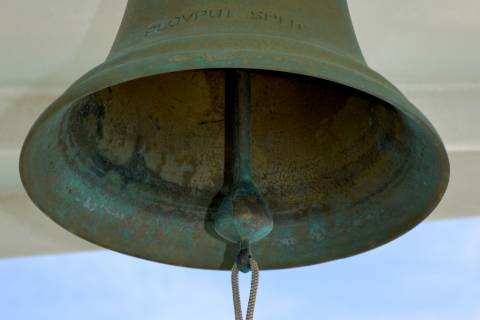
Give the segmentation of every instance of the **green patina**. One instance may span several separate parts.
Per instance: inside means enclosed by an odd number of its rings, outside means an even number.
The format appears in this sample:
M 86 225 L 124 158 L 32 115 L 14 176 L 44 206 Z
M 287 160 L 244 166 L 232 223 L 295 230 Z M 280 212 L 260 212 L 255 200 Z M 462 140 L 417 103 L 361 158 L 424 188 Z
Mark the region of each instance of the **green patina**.
M 58 224 L 83 238 L 110 249 L 159 262 L 190 267 L 227 270 L 235 263 L 240 248 L 254 255 L 262 270 L 303 266 L 351 256 L 377 247 L 400 236 L 414 227 L 430 214 L 444 194 L 449 179 L 449 164 L 443 144 L 432 125 L 393 85 L 367 66 L 355 36 L 345 0 L 207 1 L 199 5 L 197 1 L 130 0 L 119 32 L 108 59 L 75 83 L 42 114 L 29 133 L 22 152 L 20 167 L 23 184 L 34 203 Z

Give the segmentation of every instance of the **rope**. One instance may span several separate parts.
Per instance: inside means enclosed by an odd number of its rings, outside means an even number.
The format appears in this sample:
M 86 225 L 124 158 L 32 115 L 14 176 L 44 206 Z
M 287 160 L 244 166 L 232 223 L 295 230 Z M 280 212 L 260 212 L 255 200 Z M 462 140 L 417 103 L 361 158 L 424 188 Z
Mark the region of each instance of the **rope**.
M 246 320 L 253 320 L 259 281 L 259 268 L 257 262 L 253 258 L 249 258 L 252 274 L 250 294 L 248 304 L 247 311 Z M 237 264 L 235 263 L 232 269 L 232 286 L 234 306 L 235 316 L 235 320 L 243 320 L 240 292 L 239 285 L 239 270 Z

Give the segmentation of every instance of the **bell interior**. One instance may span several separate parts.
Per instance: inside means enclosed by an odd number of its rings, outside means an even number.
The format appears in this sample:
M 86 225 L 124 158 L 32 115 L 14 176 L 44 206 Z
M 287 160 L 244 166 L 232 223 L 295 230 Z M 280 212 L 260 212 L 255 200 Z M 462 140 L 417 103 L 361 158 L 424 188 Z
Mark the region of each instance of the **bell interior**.
M 228 143 L 229 127 L 225 125 L 225 71 L 218 69 L 176 72 L 143 78 L 116 85 L 87 96 L 74 103 L 62 124 L 64 153 L 70 164 L 84 178 L 112 192 L 118 192 L 118 185 L 129 191 L 117 195 L 138 202 L 176 206 L 187 212 L 206 214 L 228 177 Z M 316 208 L 317 215 L 343 210 L 369 199 L 396 181 L 409 158 L 412 137 L 406 117 L 385 101 L 343 85 L 312 77 L 280 72 L 250 70 L 252 107 L 252 154 L 253 180 L 268 203 L 276 219 L 293 215 L 294 219 L 307 209 Z

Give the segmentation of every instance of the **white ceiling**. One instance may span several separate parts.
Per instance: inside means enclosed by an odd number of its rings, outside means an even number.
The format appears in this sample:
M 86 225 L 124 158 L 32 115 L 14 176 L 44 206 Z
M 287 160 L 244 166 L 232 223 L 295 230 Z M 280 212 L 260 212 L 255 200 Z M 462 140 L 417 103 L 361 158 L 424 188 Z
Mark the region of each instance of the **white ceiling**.
M 0 0 L 0 238 L 0 257 L 48 253 L 95 248 L 62 230 L 37 211 L 25 196 L 19 180 L 17 166 L 19 150 L 28 130 L 40 112 L 76 79 L 105 58 L 122 17 L 126 0 L 22 0 Z M 480 0 L 401 0 L 349 0 L 351 12 L 359 39 L 369 64 L 396 84 L 428 116 L 439 131 L 448 149 L 452 167 L 452 178 L 446 197 L 434 214 L 433 218 L 480 216 L 480 200 L 477 184 L 480 180 L 480 107 Z

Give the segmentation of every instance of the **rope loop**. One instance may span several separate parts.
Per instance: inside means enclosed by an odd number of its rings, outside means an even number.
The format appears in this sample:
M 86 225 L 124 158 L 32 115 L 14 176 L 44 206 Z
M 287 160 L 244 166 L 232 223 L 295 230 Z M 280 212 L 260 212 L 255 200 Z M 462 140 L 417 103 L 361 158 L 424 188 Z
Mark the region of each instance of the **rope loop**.
M 247 309 L 246 320 L 253 320 L 257 294 L 259 282 L 259 268 L 257 262 L 250 256 L 249 261 L 252 274 L 250 294 Z M 235 316 L 235 320 L 243 320 L 243 316 L 242 312 L 240 292 L 239 285 L 239 268 L 236 262 L 232 269 L 232 287 L 233 297 Z

